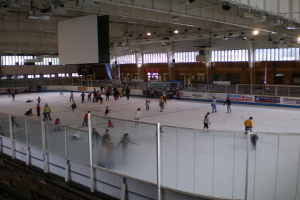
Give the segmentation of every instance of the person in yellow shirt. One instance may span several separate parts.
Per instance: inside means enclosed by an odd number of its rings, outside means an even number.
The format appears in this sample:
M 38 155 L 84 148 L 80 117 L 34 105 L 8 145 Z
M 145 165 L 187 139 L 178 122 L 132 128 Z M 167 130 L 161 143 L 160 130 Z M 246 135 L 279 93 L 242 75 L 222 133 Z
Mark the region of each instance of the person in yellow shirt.
M 247 134 L 247 131 L 253 132 L 252 128 L 253 126 L 253 120 L 252 122 L 253 117 L 250 117 L 250 118 L 244 121 L 245 129 L 245 134 Z

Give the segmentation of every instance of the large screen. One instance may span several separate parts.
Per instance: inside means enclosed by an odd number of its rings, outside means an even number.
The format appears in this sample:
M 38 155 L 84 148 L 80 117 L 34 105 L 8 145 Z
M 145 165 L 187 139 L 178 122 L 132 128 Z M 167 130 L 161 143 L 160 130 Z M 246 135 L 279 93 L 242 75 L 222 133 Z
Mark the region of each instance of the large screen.
M 109 25 L 108 16 L 103 16 L 99 17 L 95 14 L 63 21 L 58 23 L 58 44 L 60 64 L 83 64 L 100 63 L 109 62 Z M 105 57 L 102 56 L 105 55 Z

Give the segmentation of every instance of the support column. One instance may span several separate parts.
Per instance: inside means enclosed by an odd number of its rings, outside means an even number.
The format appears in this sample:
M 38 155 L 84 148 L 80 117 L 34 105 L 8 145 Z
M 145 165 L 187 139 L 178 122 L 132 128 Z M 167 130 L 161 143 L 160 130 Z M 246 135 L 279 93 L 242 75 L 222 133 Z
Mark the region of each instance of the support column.
M 138 79 L 140 79 L 144 80 L 144 71 L 142 67 L 143 61 L 142 53 L 142 49 L 135 49 L 135 54 L 136 64 L 138 71 L 137 69 L 138 73 Z
M 254 72 L 255 74 L 254 65 L 254 48 L 253 46 L 254 42 L 252 41 L 247 41 L 248 51 L 248 61 L 249 71 L 249 75 L 250 85 L 255 84 L 255 79 Z
M 173 45 L 167 45 L 166 47 L 165 45 L 167 52 L 169 72 L 169 79 L 171 80 L 175 80 L 177 79 L 175 71 L 175 62 L 173 49 Z
M 212 64 L 211 62 L 212 58 L 211 53 L 213 51 L 209 50 L 205 50 L 205 61 L 206 77 L 206 81 L 208 84 L 212 84 L 213 82 Z

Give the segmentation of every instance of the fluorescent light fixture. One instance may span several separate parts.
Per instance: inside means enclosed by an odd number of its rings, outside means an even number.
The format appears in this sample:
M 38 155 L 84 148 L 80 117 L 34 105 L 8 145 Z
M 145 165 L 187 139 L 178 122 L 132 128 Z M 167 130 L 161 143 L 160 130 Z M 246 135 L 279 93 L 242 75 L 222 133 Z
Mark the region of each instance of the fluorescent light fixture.
M 243 18 L 250 19 L 254 19 L 255 18 L 254 14 L 253 14 L 249 12 L 240 12 L 240 17 Z
M 265 15 L 261 15 L 257 17 L 255 17 L 255 20 L 254 18 L 253 23 L 262 23 L 267 21 L 268 19 L 269 18 Z
M 1 6 L 0 11 L 1 14 L 7 13 L 8 12 L 5 8 Z
M 10 1 L 9 5 L 16 8 L 20 8 L 24 6 L 22 5 L 17 3 L 17 0 L 10 0 Z
M 292 23 L 288 22 L 287 22 L 285 26 L 287 28 L 285 29 L 291 30 L 298 29 L 300 28 L 296 25 Z
M 255 30 L 253 31 L 253 35 L 258 35 L 259 33 L 259 31 Z
M 271 21 L 268 26 L 279 26 L 283 25 L 283 21 L 279 19 L 274 19 L 274 21 Z
M 97 6 L 93 1 L 89 0 L 78 0 L 76 3 L 76 5 L 83 6 L 81 7 L 94 8 L 98 8 L 98 4 Z
M 66 10 L 59 6 L 60 5 L 51 4 L 51 13 L 56 14 L 63 15 L 67 15 L 68 14 Z
M 38 16 L 40 20 L 49 20 L 50 18 L 49 14 L 41 14 Z

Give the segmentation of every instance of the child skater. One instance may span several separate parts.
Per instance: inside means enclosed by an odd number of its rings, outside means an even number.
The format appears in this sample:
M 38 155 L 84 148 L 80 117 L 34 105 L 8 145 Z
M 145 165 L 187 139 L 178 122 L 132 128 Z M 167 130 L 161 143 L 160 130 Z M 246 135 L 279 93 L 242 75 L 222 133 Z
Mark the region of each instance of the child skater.
M 209 124 L 211 124 L 209 118 L 210 113 L 208 111 L 204 118 L 203 123 L 204 121 L 204 128 L 203 129 L 207 128 L 208 130 L 209 128 Z M 209 133 L 209 131 L 205 132 L 208 133 Z
M 73 104 L 69 107 L 71 107 L 73 111 L 74 113 L 74 111 L 77 106 L 75 102 L 73 102 Z
M 110 120 L 108 120 L 108 128 L 114 128 L 113 122 Z
M 109 116 L 108 115 L 111 110 L 111 109 L 108 108 L 110 107 L 106 107 L 105 112 L 105 116 Z
M 146 110 L 150 110 L 149 107 L 151 102 L 147 99 L 145 103 L 146 107 Z

